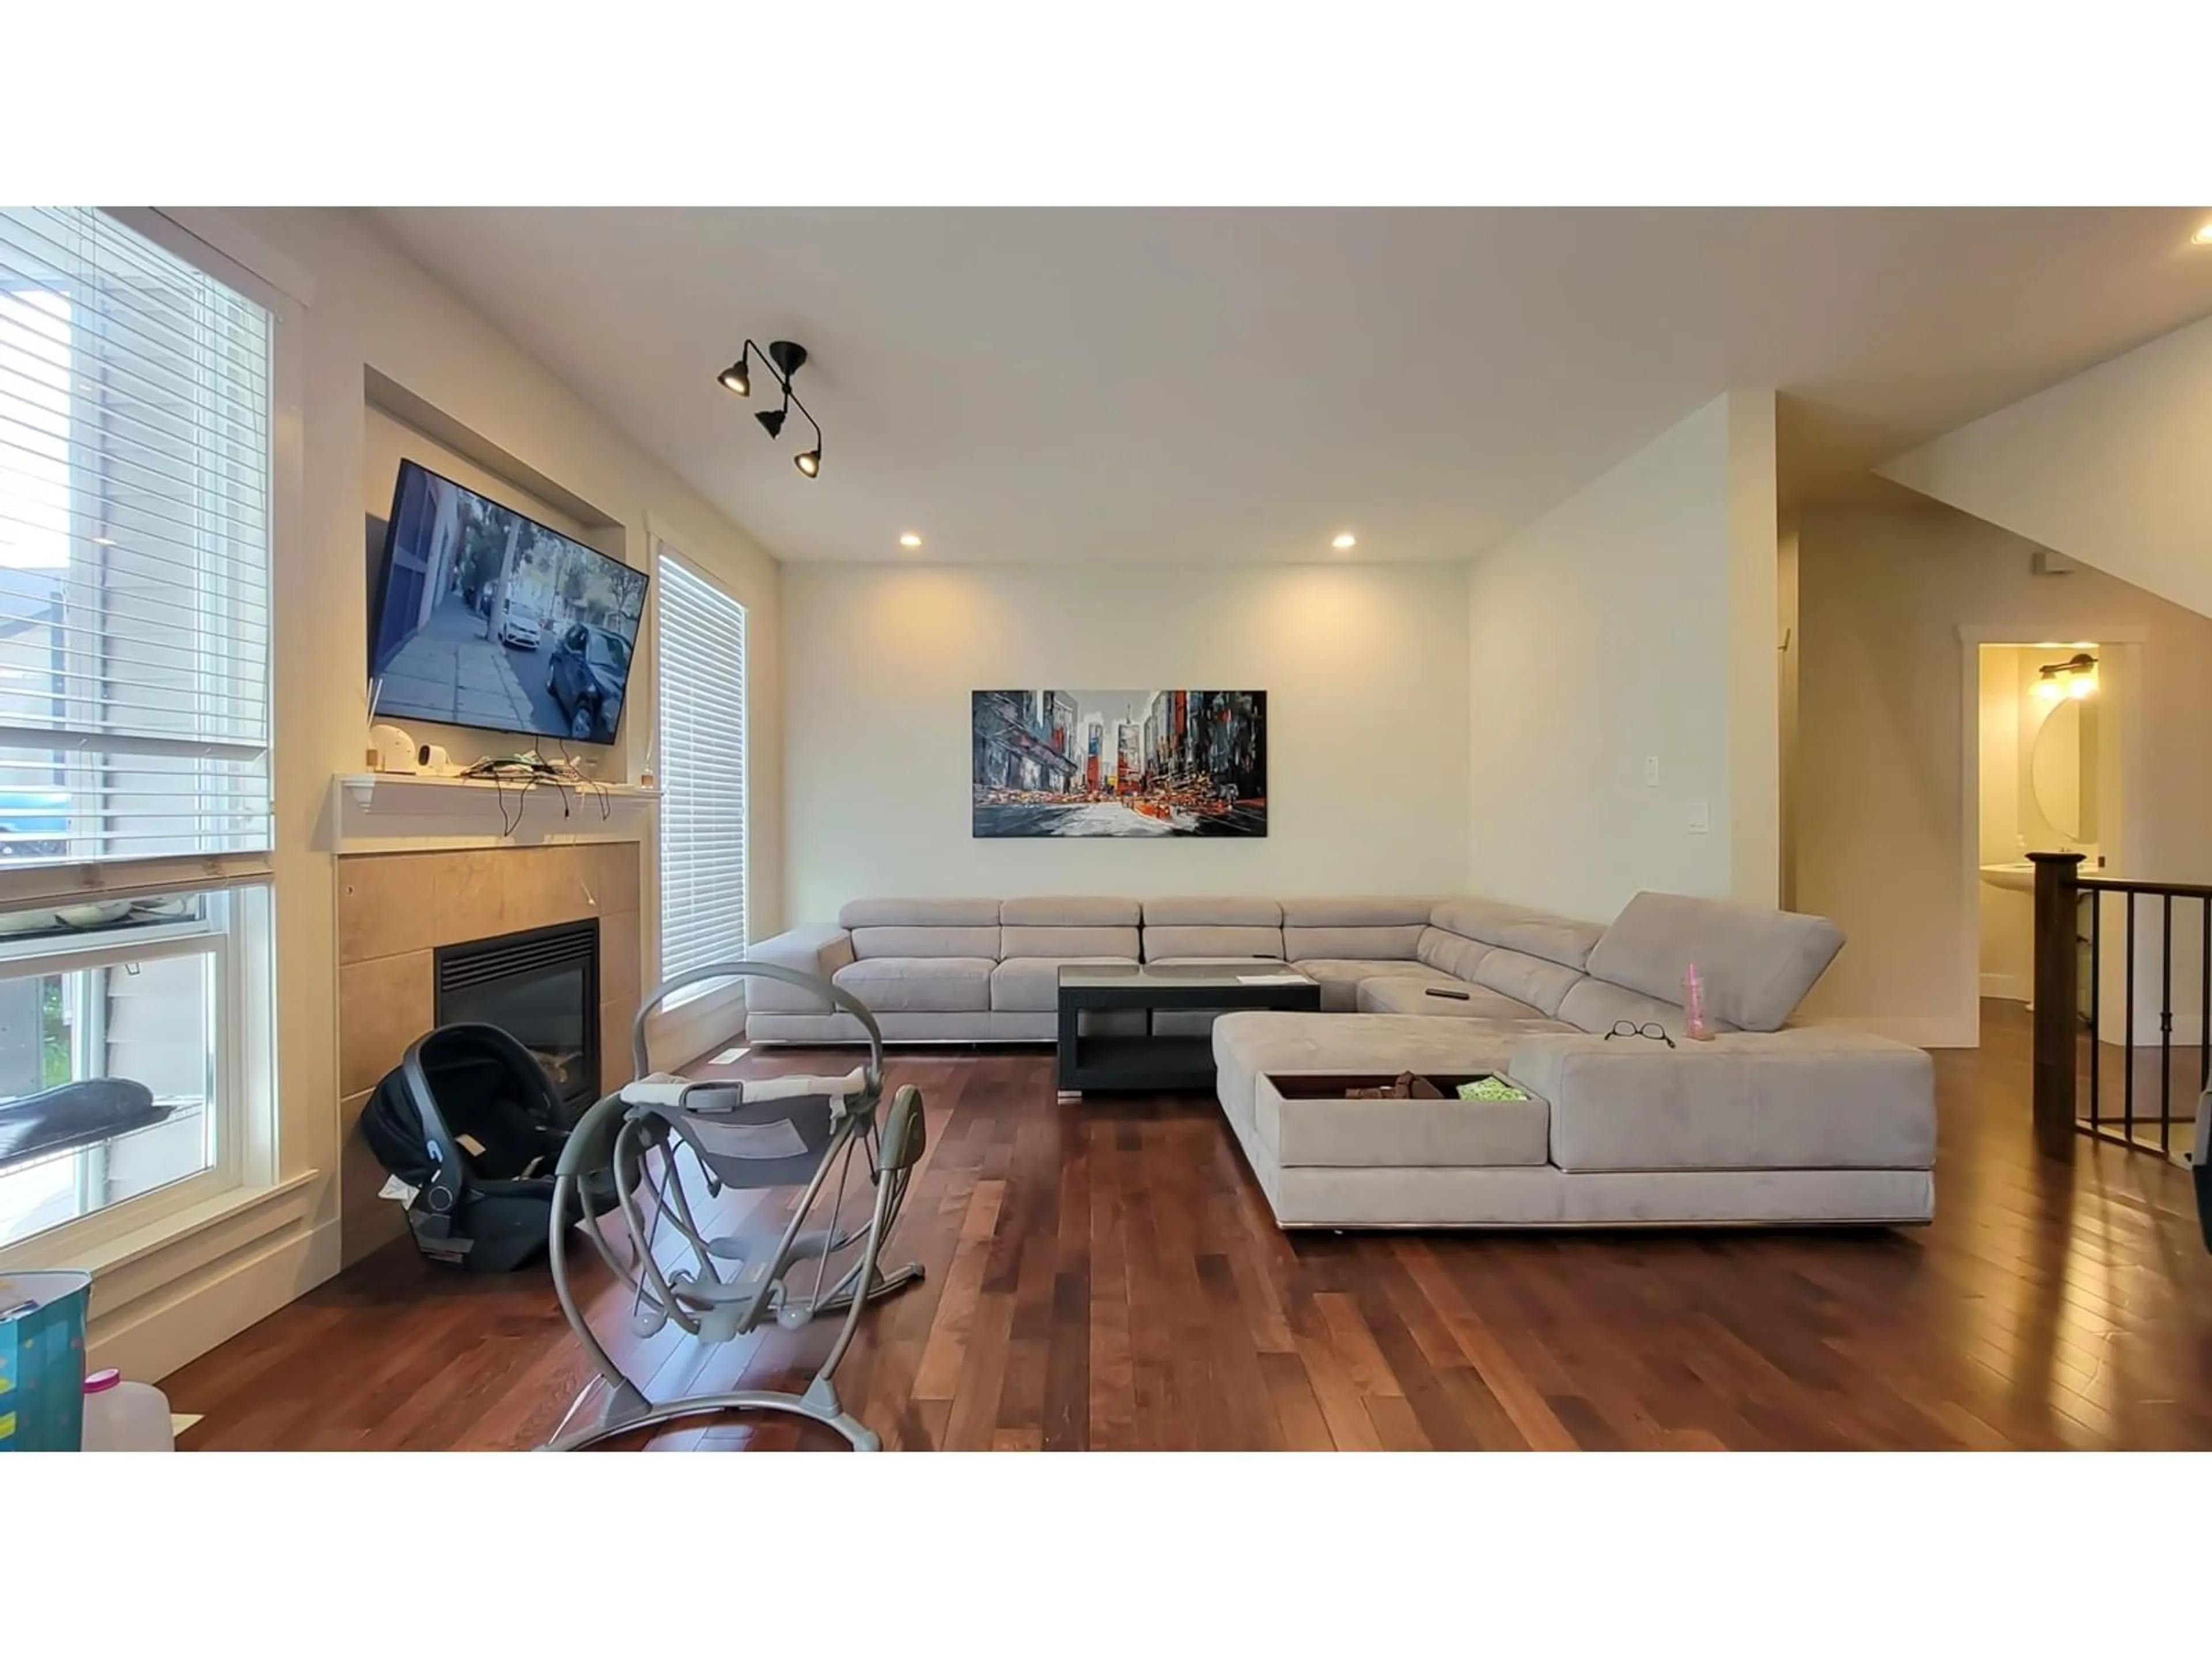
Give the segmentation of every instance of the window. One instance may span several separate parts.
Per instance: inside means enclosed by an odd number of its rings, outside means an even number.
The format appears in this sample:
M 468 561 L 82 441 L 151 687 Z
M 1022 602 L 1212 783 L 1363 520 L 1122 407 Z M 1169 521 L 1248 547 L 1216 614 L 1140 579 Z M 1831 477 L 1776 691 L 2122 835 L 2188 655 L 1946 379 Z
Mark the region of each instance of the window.
M 662 547 L 658 556 L 658 708 L 660 786 L 661 977 L 666 979 L 707 964 L 742 957 L 746 946 L 746 861 L 745 612 L 744 608 Z
M 242 1149 L 220 1108 L 242 1092 L 248 1058 L 239 1038 L 254 1024 L 234 1016 L 252 1005 L 252 943 L 266 935 L 267 889 L 252 886 L 25 911 L 0 916 L 0 1248 L 137 1198 L 188 1183 L 206 1193 L 236 1182 Z
M 205 1191 L 240 1178 L 243 1097 L 266 1091 L 270 700 L 272 313 L 118 219 L 90 208 L 0 209 L 0 1247 L 155 1192 Z

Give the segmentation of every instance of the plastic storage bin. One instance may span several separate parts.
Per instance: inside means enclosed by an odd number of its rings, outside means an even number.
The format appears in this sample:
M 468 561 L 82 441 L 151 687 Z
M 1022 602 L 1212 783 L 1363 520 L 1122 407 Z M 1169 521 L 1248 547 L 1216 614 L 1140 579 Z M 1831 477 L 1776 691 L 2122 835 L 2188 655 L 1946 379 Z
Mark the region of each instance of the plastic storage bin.
M 124 1451 L 173 1451 L 174 1437 L 168 1401 L 161 1390 L 147 1383 L 124 1381 L 117 1370 L 99 1370 L 85 1379 L 82 1449 L 87 1452 Z
M 85 1328 L 91 1279 L 80 1271 L 0 1274 L 0 1451 L 76 1451 L 82 1438 Z

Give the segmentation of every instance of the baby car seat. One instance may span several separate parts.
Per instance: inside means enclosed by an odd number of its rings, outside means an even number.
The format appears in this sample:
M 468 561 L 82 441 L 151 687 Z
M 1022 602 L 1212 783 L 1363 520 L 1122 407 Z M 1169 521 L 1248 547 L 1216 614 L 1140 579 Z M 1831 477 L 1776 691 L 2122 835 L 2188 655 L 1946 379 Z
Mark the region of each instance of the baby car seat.
M 507 1032 L 491 1024 L 465 1023 L 440 1027 L 416 1041 L 371 1096 L 361 1118 L 365 1138 L 386 1171 L 416 1190 L 407 1210 L 417 1249 L 432 1260 L 478 1272 L 506 1272 L 522 1267 L 546 1249 L 556 1168 L 574 1121 L 533 1055 Z M 578 1183 L 586 1215 L 602 1215 L 618 1202 L 612 1171 L 602 1168 Z

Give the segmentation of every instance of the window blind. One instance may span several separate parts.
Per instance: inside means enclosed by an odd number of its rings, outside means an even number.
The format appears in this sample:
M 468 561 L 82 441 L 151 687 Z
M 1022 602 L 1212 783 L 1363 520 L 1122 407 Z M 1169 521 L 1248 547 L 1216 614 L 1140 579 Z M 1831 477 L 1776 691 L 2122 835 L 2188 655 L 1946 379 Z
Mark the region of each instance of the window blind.
M 658 702 L 660 798 L 661 975 L 664 979 L 714 963 L 743 957 L 746 945 L 745 612 L 744 607 L 663 548 L 658 557 Z
M 0 209 L 0 867 L 266 851 L 270 837 L 269 750 L 271 317 L 266 309 L 94 208 Z

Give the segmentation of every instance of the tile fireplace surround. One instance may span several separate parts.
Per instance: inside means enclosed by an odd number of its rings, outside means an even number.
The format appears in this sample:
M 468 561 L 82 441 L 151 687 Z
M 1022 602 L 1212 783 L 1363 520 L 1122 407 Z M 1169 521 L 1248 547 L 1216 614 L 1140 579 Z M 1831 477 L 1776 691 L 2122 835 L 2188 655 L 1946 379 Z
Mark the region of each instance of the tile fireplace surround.
M 641 861 L 636 842 L 607 842 L 354 854 L 341 857 L 338 866 L 339 1048 L 341 1109 L 341 1249 L 346 1265 L 407 1231 L 401 1206 L 375 1197 L 386 1176 L 359 1132 L 359 1117 L 370 1091 L 434 1021 L 434 952 L 439 946 L 595 917 L 599 921 L 601 1087 L 610 1088 L 629 1075 L 629 1029 L 641 994 Z

